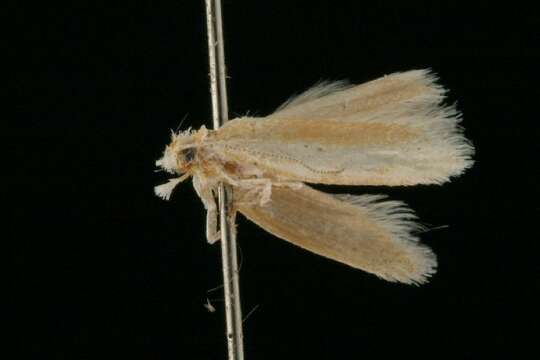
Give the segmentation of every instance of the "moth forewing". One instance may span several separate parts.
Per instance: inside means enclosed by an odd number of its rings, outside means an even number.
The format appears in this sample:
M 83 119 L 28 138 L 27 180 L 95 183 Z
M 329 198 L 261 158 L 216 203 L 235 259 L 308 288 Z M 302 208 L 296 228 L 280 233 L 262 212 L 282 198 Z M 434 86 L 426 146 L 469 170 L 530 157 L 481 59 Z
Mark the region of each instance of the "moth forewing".
M 350 116 L 358 120 L 358 114 L 366 114 L 372 116 L 377 114 L 383 116 L 399 108 L 416 107 L 415 112 L 421 107 L 426 108 L 436 106 L 443 98 L 446 91 L 442 86 L 436 84 L 437 76 L 427 69 L 422 69 L 390 74 L 358 85 L 351 85 L 344 81 L 328 82 L 320 82 L 303 93 L 288 100 L 270 116 L 282 118 L 319 118 L 323 119 L 334 118 L 344 119 Z
M 266 118 L 239 118 L 229 122 L 215 133 L 213 146 L 226 156 L 244 163 L 255 163 L 263 170 L 280 178 L 302 182 L 351 185 L 408 185 L 442 183 L 459 174 L 472 165 L 473 148 L 464 137 L 459 126 L 460 115 L 454 106 L 441 105 L 446 90 L 435 83 L 436 77 L 424 69 L 387 76 L 362 85 L 345 87 L 341 84 L 323 83 L 292 100 Z
M 415 216 L 404 204 L 396 201 L 381 201 L 384 197 L 371 195 L 357 196 L 334 196 L 313 189 L 305 185 L 298 189 L 283 187 L 273 187 L 271 200 L 265 207 L 245 199 L 246 193 L 241 189 L 234 189 L 235 206 L 238 211 L 267 231 L 279 237 L 314 253 L 371 273 L 389 281 L 420 284 L 426 281 L 429 276 L 435 272 L 437 263 L 435 255 L 429 248 L 418 243 L 414 233 L 420 227 L 414 222 Z

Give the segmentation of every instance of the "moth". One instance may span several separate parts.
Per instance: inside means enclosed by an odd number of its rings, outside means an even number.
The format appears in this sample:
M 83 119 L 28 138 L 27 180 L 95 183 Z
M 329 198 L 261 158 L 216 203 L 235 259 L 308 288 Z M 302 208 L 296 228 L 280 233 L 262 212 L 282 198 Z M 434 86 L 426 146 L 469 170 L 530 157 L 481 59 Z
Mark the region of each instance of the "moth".
M 437 83 L 437 77 L 429 70 L 414 70 L 388 75 L 360 85 L 352 85 L 345 82 L 321 82 L 299 95 L 288 100 L 269 116 L 258 118 L 245 116 L 233 119 L 217 130 L 208 130 L 203 126 L 197 131 L 172 132 L 171 142 L 155 165 L 178 176 L 155 188 L 155 193 L 163 199 L 169 199 L 174 187 L 191 176 L 196 191 L 207 211 L 206 234 L 209 244 L 219 240 L 216 197 L 219 182 L 230 185 L 233 190 L 233 213 L 239 212 L 268 232 L 312 252 L 373 274 L 385 280 L 413 284 L 423 284 L 436 270 L 436 257 L 430 248 L 419 243 L 417 236 L 422 227 L 417 223 L 415 214 L 403 202 L 387 200 L 384 195 L 333 195 L 316 190 L 306 184 L 366 185 L 406 186 L 420 184 L 443 184 L 473 165 L 473 146 L 464 136 L 460 125 L 461 115 L 454 105 L 444 105 L 446 90 Z

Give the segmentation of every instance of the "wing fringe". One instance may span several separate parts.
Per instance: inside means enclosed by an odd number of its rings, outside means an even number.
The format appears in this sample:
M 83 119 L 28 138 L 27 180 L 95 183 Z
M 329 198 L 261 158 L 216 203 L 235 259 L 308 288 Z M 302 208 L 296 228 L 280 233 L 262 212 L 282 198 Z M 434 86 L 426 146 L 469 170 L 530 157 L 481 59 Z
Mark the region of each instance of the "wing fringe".
M 389 281 L 395 281 L 412 284 L 421 284 L 427 282 L 428 278 L 437 272 L 437 261 L 436 256 L 430 248 L 419 243 L 419 238 L 414 235 L 422 232 L 426 232 L 427 228 L 416 221 L 417 217 L 412 209 L 410 209 L 404 202 L 393 200 L 387 200 L 387 195 L 359 195 L 339 194 L 333 196 L 338 200 L 348 203 L 357 207 L 387 232 L 391 234 L 391 238 L 397 243 L 401 243 L 408 253 L 410 258 L 415 265 L 415 272 L 404 275 L 398 271 L 394 273 L 376 274 L 376 275 Z
M 307 90 L 300 94 L 292 96 L 282 104 L 275 110 L 274 114 L 286 109 L 292 108 L 328 95 L 338 92 L 346 90 L 355 86 L 351 84 L 346 80 L 339 80 L 335 81 L 325 80 L 321 80 Z

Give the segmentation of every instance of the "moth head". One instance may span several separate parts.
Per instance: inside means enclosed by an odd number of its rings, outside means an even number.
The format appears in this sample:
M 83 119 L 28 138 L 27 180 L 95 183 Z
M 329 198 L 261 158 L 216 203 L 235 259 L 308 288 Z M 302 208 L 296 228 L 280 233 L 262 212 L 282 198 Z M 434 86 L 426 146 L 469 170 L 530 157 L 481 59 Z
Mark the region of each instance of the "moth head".
M 156 161 L 156 166 L 164 170 L 169 173 L 174 174 L 181 175 L 180 177 L 169 179 L 169 182 L 155 187 L 155 194 L 167 200 L 169 199 L 172 191 L 176 185 L 183 181 L 191 175 L 193 164 L 196 160 L 197 150 L 197 144 L 206 137 L 207 131 L 204 125 L 199 131 L 195 132 L 190 128 L 185 131 L 176 133 L 174 132 L 171 133 L 171 142 L 165 148 L 162 158 Z
M 177 133 L 171 132 L 171 143 L 166 146 L 162 158 L 156 161 L 156 166 L 172 174 L 182 174 L 188 172 L 195 158 L 196 152 L 196 142 L 197 134 L 190 129 L 186 130 L 187 131 Z

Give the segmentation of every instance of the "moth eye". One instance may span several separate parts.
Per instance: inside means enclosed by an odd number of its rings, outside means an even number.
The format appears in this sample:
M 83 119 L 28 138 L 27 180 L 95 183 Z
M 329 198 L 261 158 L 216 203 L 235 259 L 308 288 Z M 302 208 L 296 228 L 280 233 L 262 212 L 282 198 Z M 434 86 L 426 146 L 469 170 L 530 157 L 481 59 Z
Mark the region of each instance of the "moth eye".
M 182 155 L 184 156 L 186 162 L 190 162 L 194 159 L 195 155 L 195 149 L 193 148 L 189 148 L 182 151 Z

